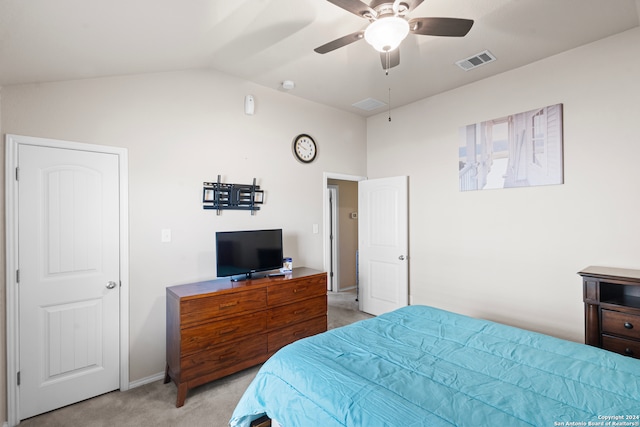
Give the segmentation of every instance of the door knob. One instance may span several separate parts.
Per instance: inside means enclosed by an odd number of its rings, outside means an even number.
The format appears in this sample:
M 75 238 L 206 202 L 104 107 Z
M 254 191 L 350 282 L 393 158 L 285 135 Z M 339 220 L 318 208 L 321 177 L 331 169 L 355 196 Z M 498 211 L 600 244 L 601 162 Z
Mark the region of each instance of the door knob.
M 398 258 L 400 261 L 401 259 L 401 261 L 405 259 L 404 255 L 400 255 Z
M 117 285 L 117 283 L 113 281 L 109 281 L 106 286 L 107 289 L 114 289 Z

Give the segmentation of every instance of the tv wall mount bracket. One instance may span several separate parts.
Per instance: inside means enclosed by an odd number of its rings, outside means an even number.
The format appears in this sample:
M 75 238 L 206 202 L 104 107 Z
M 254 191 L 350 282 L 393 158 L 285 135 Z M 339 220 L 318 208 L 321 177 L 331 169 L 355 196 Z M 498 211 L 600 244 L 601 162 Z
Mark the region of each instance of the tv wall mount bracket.
M 203 182 L 203 195 L 202 197 L 203 209 L 213 209 L 217 211 L 217 215 L 220 215 L 222 210 L 249 210 L 253 216 L 256 210 L 260 210 L 260 206 L 264 200 L 264 192 L 256 183 L 255 177 L 252 184 L 237 184 L 221 183 L 221 175 L 218 175 L 217 182 Z

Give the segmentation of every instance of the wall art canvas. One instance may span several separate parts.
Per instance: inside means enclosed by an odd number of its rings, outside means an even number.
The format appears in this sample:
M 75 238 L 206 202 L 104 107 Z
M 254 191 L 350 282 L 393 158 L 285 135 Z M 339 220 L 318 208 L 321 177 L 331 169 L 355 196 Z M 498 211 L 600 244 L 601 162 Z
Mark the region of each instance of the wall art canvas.
M 563 113 L 562 104 L 557 104 L 474 124 L 460 128 L 459 167 L 459 191 L 466 191 L 563 184 Z

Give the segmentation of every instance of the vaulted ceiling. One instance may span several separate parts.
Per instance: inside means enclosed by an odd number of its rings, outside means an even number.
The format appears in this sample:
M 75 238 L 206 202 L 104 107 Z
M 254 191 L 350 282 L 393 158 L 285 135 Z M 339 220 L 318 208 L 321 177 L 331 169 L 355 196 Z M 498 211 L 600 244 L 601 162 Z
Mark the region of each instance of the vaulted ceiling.
M 326 54 L 314 53 L 314 48 L 345 35 L 364 29 L 369 21 L 324 0 L 0 0 L 0 85 L 55 81 L 190 69 L 215 69 L 283 92 L 282 82 L 289 79 L 295 85 L 290 94 L 365 116 L 385 111 L 386 105 L 368 112 L 351 105 L 371 98 L 387 103 L 391 89 L 391 105 L 395 107 L 497 74 L 638 26 L 640 0 L 426 0 L 409 13 L 409 17 L 454 17 L 474 20 L 474 25 L 465 37 L 437 37 L 410 34 L 400 46 L 400 64 L 385 74 L 378 53 L 363 39 Z M 497 60 L 467 71 L 455 63 L 487 49 Z

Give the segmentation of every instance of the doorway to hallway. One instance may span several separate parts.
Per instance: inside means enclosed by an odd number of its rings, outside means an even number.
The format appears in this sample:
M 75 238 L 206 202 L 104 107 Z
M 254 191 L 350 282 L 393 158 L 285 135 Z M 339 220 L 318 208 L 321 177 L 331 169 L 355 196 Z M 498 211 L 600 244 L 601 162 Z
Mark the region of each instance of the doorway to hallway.
M 324 182 L 325 193 L 324 206 L 324 228 L 325 270 L 328 274 L 328 290 L 332 292 L 340 292 L 357 289 L 358 215 L 358 181 L 365 179 L 364 177 L 325 173 Z

